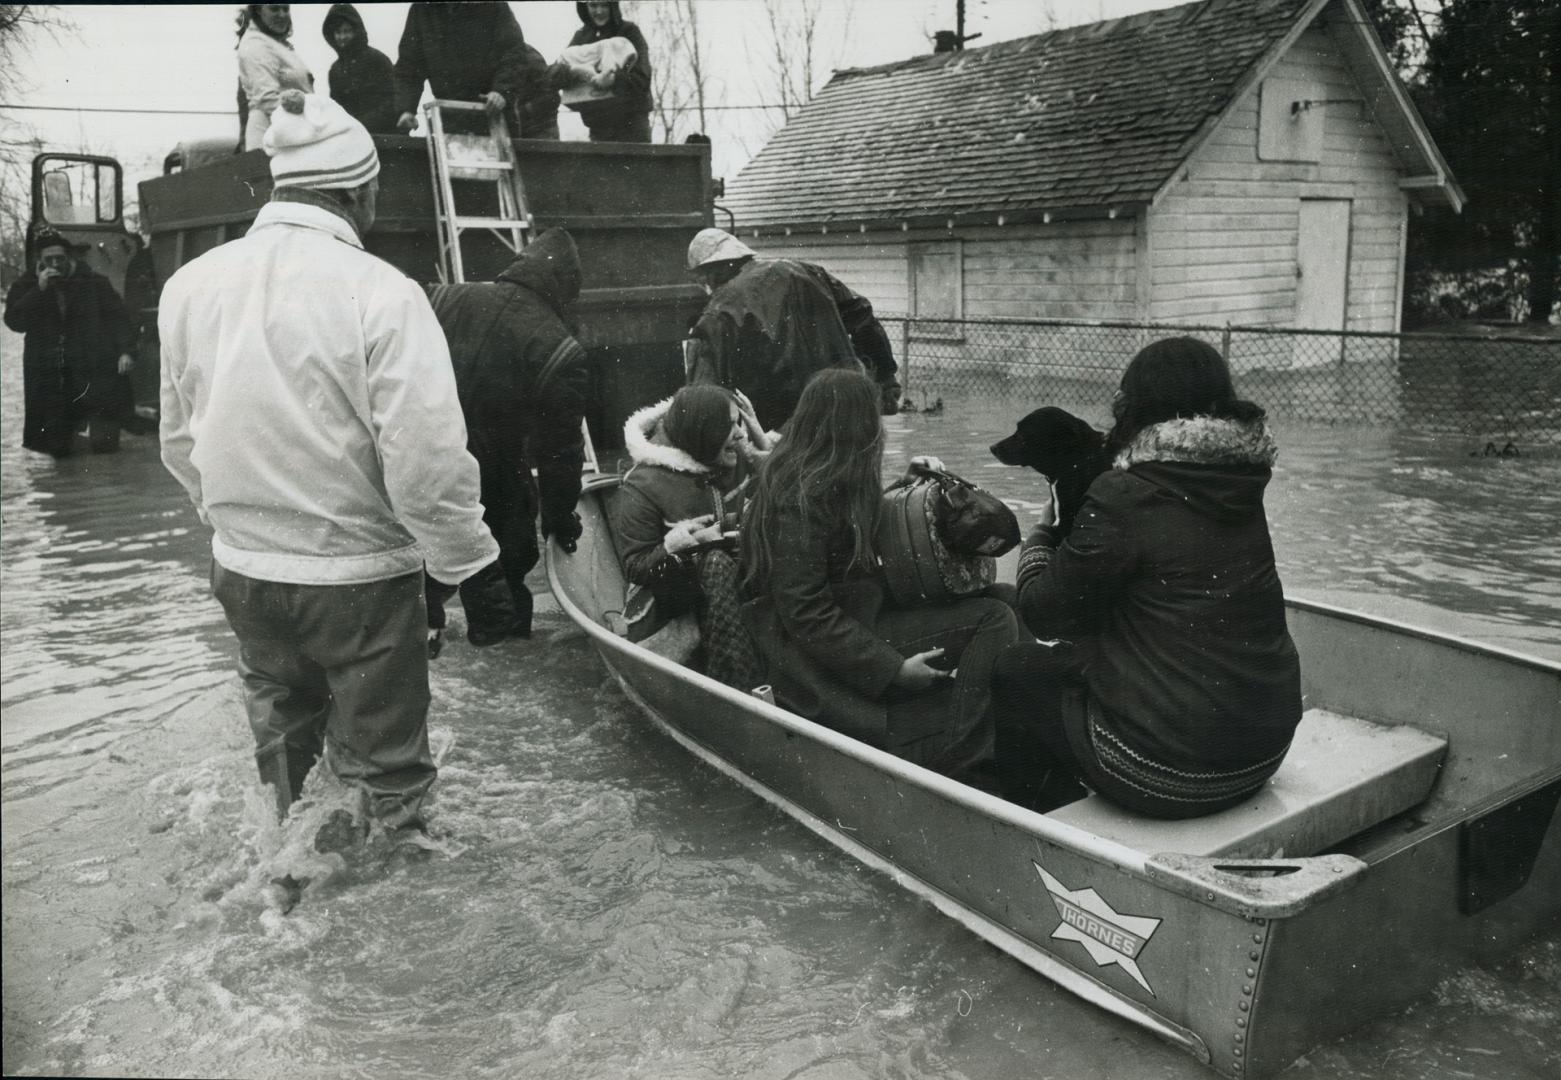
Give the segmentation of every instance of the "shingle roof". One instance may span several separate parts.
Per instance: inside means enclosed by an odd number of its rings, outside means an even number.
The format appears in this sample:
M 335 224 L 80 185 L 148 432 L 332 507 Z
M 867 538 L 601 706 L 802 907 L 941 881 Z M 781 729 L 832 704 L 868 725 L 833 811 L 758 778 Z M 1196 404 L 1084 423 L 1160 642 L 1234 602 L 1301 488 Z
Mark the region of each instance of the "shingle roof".
M 838 72 L 729 184 L 725 204 L 741 227 L 837 224 L 944 218 L 975 220 L 1002 213 L 1085 211 L 1145 204 L 1187 156 L 1205 125 L 1223 111 L 1249 71 L 1288 33 L 1312 0 L 1204 0 L 1196 3 L 956 52 L 926 55 L 893 64 Z

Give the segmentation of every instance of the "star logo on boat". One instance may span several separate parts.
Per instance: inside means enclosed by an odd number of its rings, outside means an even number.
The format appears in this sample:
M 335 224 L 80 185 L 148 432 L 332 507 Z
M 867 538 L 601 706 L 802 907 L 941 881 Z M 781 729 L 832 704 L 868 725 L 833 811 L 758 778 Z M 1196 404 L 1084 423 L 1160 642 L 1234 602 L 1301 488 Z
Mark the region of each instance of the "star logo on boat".
M 1154 994 L 1136 961 L 1163 919 L 1119 914 L 1091 888 L 1071 891 L 1036 862 L 1032 862 L 1050 894 L 1061 921 L 1051 935 L 1052 939 L 1079 942 L 1099 966 L 1118 965 L 1150 994 Z

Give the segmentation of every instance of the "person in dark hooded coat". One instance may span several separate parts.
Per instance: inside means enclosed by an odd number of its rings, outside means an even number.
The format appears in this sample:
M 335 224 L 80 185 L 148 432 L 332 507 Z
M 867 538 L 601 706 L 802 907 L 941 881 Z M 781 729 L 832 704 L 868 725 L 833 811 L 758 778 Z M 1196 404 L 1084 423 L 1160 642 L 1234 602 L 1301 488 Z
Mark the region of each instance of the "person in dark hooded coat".
M 1184 336 L 1153 342 L 1130 362 L 1113 405 L 1116 423 L 1108 438 L 1115 466 L 1094 480 L 1065 539 L 1050 524 L 1038 527 L 1024 546 L 1018 570 L 1018 614 L 1042 642 L 1014 645 L 998 661 L 994 679 L 997 761 L 1009 797 L 1042 810 L 1084 795 L 1077 780 L 1130 811 L 1161 818 L 1199 817 L 1238 804 L 1259 790 L 1279 767 L 1302 713 L 1298 654 L 1286 628 L 1284 601 L 1262 500 L 1277 452 L 1260 407 L 1236 397 L 1228 367 L 1212 345 Z
M 4 323 L 23 335 L 24 418 L 23 446 L 61 458 L 71 454 L 78 425 L 89 422 L 94 453 L 117 450 L 120 425 L 130 413 L 131 398 L 127 373 L 134 367 L 132 325 L 122 300 L 107 278 L 85 266 L 62 235 L 47 228 L 38 231 L 32 245 L 37 268 L 14 282 L 5 299 Z
M 556 138 L 557 93 L 547 82 L 545 60 L 525 43 L 521 28 L 508 4 L 494 2 L 420 3 L 410 5 L 394 68 L 397 128 L 407 132 L 416 126 L 416 110 L 426 80 L 435 99 L 484 102 L 491 111 L 509 110 L 518 120 L 520 138 Z M 486 134 L 487 123 L 456 116 L 447 116 L 447 130 Z M 553 130 L 549 135 L 546 122 L 550 102 Z
M 571 38 L 570 47 L 586 45 L 617 37 L 625 39 L 634 47 L 637 57 L 635 64 L 616 75 L 611 97 L 598 101 L 585 102 L 575 107 L 589 132 L 591 141 L 651 142 L 650 114 L 653 101 L 651 91 L 652 72 L 647 42 L 636 24 L 623 19 L 618 1 L 611 2 L 583 2 L 575 4 L 582 26 Z M 559 79 L 564 74 L 554 67 L 554 79 Z
M 575 243 L 566 230 L 552 229 L 540 233 L 492 283 L 432 285 L 429 296 L 447 339 L 468 430 L 469 448 L 479 464 L 484 517 L 500 547 L 500 562 L 518 617 L 513 626 L 474 625 L 473 611 L 488 609 L 485 598 L 462 595 L 474 644 L 484 644 L 497 636 L 528 636 L 531 628 L 532 597 L 523 580 L 540 559 L 535 527 L 539 509 L 542 531 L 571 553 L 582 531 L 575 506 L 580 493 L 583 458 L 582 420 L 593 394 L 588 358 L 565 321 L 566 309 L 580 295 L 581 271 Z M 430 627 L 435 624 L 435 601 L 430 598 Z
M 331 7 L 322 26 L 323 36 L 339 55 L 328 74 L 330 96 L 372 134 L 396 133 L 396 105 L 392 63 L 386 55 L 368 44 L 368 36 L 360 15 L 353 4 L 339 3 Z

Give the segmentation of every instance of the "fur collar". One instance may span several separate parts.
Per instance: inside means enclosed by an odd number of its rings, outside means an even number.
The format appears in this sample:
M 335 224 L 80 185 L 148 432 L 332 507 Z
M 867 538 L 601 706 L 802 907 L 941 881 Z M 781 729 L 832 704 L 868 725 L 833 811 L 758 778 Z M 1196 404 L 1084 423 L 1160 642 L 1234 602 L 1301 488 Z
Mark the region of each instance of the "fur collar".
M 668 444 L 660 427 L 660 422 L 670 407 L 671 397 L 639 409 L 628 418 L 624 426 L 625 448 L 636 465 L 652 465 L 683 473 L 702 476 L 710 474 L 712 470 L 694 459 L 686 452 Z
M 1277 446 L 1265 422 L 1261 420 L 1247 422 L 1203 416 L 1180 418 L 1150 425 L 1142 430 L 1116 457 L 1113 468 L 1120 470 L 1151 462 L 1175 462 L 1204 465 L 1272 466 L 1277 456 Z

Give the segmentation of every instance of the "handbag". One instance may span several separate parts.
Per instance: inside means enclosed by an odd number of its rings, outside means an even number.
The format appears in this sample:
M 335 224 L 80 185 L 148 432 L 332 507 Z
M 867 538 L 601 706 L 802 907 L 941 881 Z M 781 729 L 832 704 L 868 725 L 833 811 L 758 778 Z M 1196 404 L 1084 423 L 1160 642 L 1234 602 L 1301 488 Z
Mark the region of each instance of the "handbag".
M 874 542 L 882 578 L 892 600 L 901 607 L 944 602 L 980 593 L 996 581 L 996 557 L 1019 543 L 1017 518 L 1001 501 L 953 474 L 924 471 L 913 477 L 896 483 L 885 492 Z
M 929 477 L 939 490 L 939 500 L 933 505 L 938 535 L 950 551 L 961 555 L 999 557 L 1020 544 L 1021 535 L 1017 516 L 1001 499 L 953 473 L 922 470 L 920 474 Z

